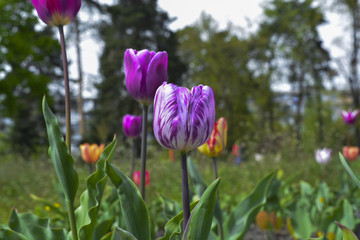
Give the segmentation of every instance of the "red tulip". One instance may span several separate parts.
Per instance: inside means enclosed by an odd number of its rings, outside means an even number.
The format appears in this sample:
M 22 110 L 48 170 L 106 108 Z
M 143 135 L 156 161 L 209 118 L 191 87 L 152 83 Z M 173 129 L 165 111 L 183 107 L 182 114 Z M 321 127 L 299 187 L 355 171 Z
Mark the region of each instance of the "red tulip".
M 135 184 L 139 186 L 140 184 L 140 171 L 137 171 L 133 173 L 133 180 L 135 183 Z M 150 176 L 148 170 L 146 170 L 145 175 L 145 186 L 148 186 L 150 183 Z

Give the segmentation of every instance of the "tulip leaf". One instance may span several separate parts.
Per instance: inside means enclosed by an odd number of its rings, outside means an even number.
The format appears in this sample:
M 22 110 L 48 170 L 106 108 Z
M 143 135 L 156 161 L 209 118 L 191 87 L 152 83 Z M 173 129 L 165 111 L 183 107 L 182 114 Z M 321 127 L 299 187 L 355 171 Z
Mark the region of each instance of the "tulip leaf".
M 305 240 L 324 240 L 324 235 L 321 236 L 317 238 L 308 238 Z
M 350 167 L 341 153 L 339 153 L 339 155 L 340 161 L 343 166 L 347 172 L 353 180 L 358 187 L 359 189 L 360 187 L 360 181 L 358 177 L 356 176 Z
M 8 229 L 0 228 L 0 240 L 27 240 L 23 235 L 16 232 L 10 229 Z
M 234 211 L 230 213 L 227 217 L 224 222 L 224 239 L 233 240 L 243 239 L 252 222 L 255 220 L 255 217 L 262 206 L 267 202 L 268 192 L 272 184 L 276 171 L 273 171 L 259 182 L 253 192 L 248 195 L 243 201 L 238 204 Z
M 202 196 L 199 202 L 196 206 L 191 215 L 188 223 L 185 230 L 183 240 L 207 240 L 210 231 L 216 203 L 217 193 L 219 186 L 221 178 L 217 178 L 219 179 L 214 180 L 205 191 Z
M 208 187 L 207 186 L 200 173 L 198 169 L 189 156 L 187 159 L 188 172 L 191 180 L 194 185 L 196 192 L 197 193 L 200 198 L 206 189 Z M 221 210 L 219 201 L 216 202 L 214 217 L 215 216 L 220 225 L 221 223 L 222 225 L 222 212 Z
M 46 101 L 46 99 L 44 96 L 42 104 L 43 113 L 46 125 L 49 143 L 50 144 L 49 153 L 53 163 L 57 177 L 64 192 L 66 200 L 72 204 L 73 204 L 79 184 L 78 175 L 74 167 L 74 160 L 70 154 L 68 148 L 63 140 L 63 137 L 60 130 L 57 120 L 55 116 L 50 109 Z
M 358 240 L 358 239 L 354 233 L 347 227 L 337 222 L 336 223 L 340 228 L 342 230 L 343 236 L 343 240 Z
M 96 165 L 96 171 L 87 178 L 86 183 L 87 188 L 82 194 L 80 198 L 80 204 L 79 208 L 75 210 L 76 217 L 76 221 L 78 233 L 80 239 L 92 239 L 97 221 L 98 213 L 104 189 L 106 184 L 107 178 L 105 167 L 105 161 L 111 161 L 116 145 L 116 138 L 114 137 L 113 141 L 105 148 L 101 155 L 99 160 Z
M 48 219 L 40 218 L 35 215 L 30 213 L 20 214 L 17 213 L 16 210 L 13 210 L 9 222 L 9 226 L 11 230 L 19 234 L 16 235 L 14 234 L 10 237 L 14 237 L 11 239 L 41 240 L 39 239 L 54 240 L 66 240 L 66 231 L 63 229 L 54 229 L 50 228 L 50 222 Z M 5 234 L 9 234 L 12 232 L 6 231 Z M 8 240 L 12 238 L 4 238 Z M 0 235 L 1 237 L 1 232 Z
M 176 235 L 178 235 L 181 240 L 182 232 L 182 224 L 181 224 L 183 221 L 183 211 L 182 211 L 177 214 L 177 215 L 170 219 L 166 225 L 165 226 L 165 233 L 163 237 L 157 239 L 160 240 L 168 240 L 175 236 Z M 190 204 L 190 211 L 192 211 L 195 207 L 199 201 L 197 201 Z
M 150 240 L 151 233 L 150 228 L 150 218 L 148 210 L 134 182 L 112 165 L 108 162 L 106 162 L 106 172 L 113 184 L 116 186 L 122 214 L 122 216 L 125 226 L 125 230 L 133 234 L 137 239 L 146 240 Z

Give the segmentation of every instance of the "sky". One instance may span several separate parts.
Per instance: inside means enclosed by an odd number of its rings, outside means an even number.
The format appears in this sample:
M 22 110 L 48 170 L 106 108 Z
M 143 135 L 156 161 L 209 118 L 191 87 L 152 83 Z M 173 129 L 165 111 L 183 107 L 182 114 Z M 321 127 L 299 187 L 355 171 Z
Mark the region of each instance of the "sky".
M 262 15 L 262 4 L 264 4 L 264 0 L 197 0 L 158 0 L 158 4 L 160 8 L 168 12 L 170 17 L 174 17 L 177 19 L 168 27 L 175 31 L 193 23 L 198 20 L 202 12 L 209 14 L 218 22 L 220 28 L 225 28 L 230 21 L 235 25 L 243 28 L 247 32 L 254 32 L 257 28 L 257 23 L 260 22 Z M 90 97 L 94 94 L 93 81 L 88 81 L 89 77 L 100 80 L 99 71 L 98 57 L 102 49 L 102 44 L 88 36 L 83 36 L 82 47 L 82 52 L 83 66 L 85 78 L 85 89 L 84 93 L 85 97 Z M 327 13 L 325 17 L 328 22 L 319 28 L 320 36 L 323 38 L 325 47 L 329 50 L 333 58 L 335 59 L 344 57 L 346 49 L 338 46 L 335 42 L 341 40 L 346 42 L 346 38 L 344 38 L 343 25 L 346 18 L 336 13 Z M 70 76 L 76 79 L 77 73 L 75 51 L 70 45 L 69 52 L 69 59 L 74 63 L 70 67 Z M 278 84 L 274 89 L 286 91 L 291 89 L 287 84 Z M 340 75 L 335 80 L 335 85 L 345 84 Z M 80 15 L 81 19 L 86 21 L 88 16 L 80 11 Z M 110 2 L 113 0 L 104 0 Z M 333 67 L 338 68 L 335 65 Z

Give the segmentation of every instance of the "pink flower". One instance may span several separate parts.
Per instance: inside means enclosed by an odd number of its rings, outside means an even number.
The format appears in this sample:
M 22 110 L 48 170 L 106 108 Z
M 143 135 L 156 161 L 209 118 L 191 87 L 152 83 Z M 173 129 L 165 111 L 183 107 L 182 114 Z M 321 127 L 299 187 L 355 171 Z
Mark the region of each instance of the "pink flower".
M 349 111 L 342 110 L 341 113 L 342 116 L 346 124 L 353 124 L 356 120 L 359 113 L 359 110 L 355 110 L 353 111 L 349 110 Z
M 315 155 L 316 161 L 320 164 L 326 164 L 330 161 L 331 155 L 332 150 L 327 148 L 321 148 L 323 149 L 318 149 L 315 151 Z
M 140 171 L 137 171 L 133 173 L 133 180 L 135 183 L 135 184 L 139 186 L 140 184 L 140 173 L 141 175 Z M 148 170 L 146 170 L 145 175 L 145 186 L 148 186 L 150 183 L 150 176 Z
M 81 0 L 31 0 L 37 12 L 40 19 L 46 24 L 52 26 L 63 26 L 68 24 L 72 22 L 75 18 L 81 6 Z

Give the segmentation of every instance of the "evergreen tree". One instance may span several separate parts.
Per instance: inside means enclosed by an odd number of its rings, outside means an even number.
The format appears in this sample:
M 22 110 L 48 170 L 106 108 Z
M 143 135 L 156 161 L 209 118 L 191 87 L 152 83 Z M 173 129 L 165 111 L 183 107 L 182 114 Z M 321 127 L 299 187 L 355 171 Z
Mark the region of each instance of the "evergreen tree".
M 99 26 L 99 36 L 104 43 L 103 52 L 100 59 L 100 71 L 102 78 L 100 83 L 96 85 L 98 92 L 98 96 L 95 102 L 95 108 L 93 112 L 91 131 L 92 136 L 98 140 L 104 141 L 112 138 L 114 133 L 121 133 L 122 118 L 126 113 L 135 114 L 140 114 L 139 105 L 127 94 L 123 70 L 123 59 L 124 53 L 127 48 L 132 48 L 137 50 L 146 49 L 154 51 L 167 51 L 168 55 L 168 82 L 179 82 L 181 76 L 185 69 L 184 65 L 179 59 L 177 55 L 177 41 L 175 33 L 170 30 L 168 26 L 173 20 L 169 18 L 168 14 L 159 9 L 157 5 L 157 0 L 119 0 L 113 5 L 104 7 L 105 11 L 109 17 L 109 21 L 103 21 Z

